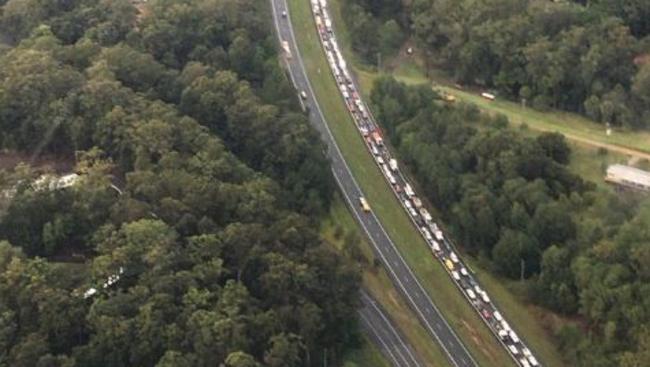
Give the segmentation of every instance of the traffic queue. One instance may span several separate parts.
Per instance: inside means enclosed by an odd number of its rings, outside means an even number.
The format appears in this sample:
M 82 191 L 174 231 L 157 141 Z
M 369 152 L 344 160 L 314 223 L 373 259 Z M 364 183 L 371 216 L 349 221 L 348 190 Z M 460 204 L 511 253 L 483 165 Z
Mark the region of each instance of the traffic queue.
M 402 205 L 430 248 L 434 256 L 441 262 L 451 278 L 484 321 L 518 364 L 523 367 L 536 367 L 541 365 L 496 308 L 485 290 L 483 290 L 455 252 L 455 247 L 444 234 L 422 202 L 399 168 L 397 160 L 393 158 L 384 143 L 381 132 L 361 98 L 337 43 L 332 26 L 332 21 L 328 13 L 326 0 L 311 0 L 312 10 L 321 43 L 334 78 L 351 115 L 371 154 Z M 360 198 L 360 204 L 365 212 L 369 212 L 370 208 L 365 198 Z

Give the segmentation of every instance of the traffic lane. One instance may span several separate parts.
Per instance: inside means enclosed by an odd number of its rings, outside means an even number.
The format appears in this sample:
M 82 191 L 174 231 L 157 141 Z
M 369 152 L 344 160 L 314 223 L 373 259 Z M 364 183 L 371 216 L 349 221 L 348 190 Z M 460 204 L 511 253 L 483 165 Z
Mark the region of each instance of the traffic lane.
M 361 194 L 337 149 L 317 106 L 313 95 L 300 64 L 300 55 L 295 48 L 295 41 L 291 34 L 290 26 L 287 22 L 278 26 L 286 40 L 290 40 L 295 56 L 288 62 L 290 71 L 294 77 L 298 87 L 303 89 L 307 94 L 307 103 L 314 103 L 310 117 L 320 132 L 324 132 L 323 136 L 329 148 L 334 173 L 346 197 L 350 202 L 350 206 L 370 237 L 376 242 L 376 250 L 381 252 L 386 259 L 384 263 L 392 274 L 391 278 L 401 284 L 400 290 L 410 300 L 412 308 L 416 309 L 421 319 L 429 331 L 447 351 L 448 356 L 456 366 L 474 366 L 473 361 L 467 352 L 434 307 L 432 302 L 419 286 L 416 280 L 383 231 L 376 218 L 372 215 L 365 215 L 356 204 L 356 200 Z M 281 13 L 285 8 L 278 6 L 276 12 Z
M 361 299 L 363 307 L 359 311 L 361 317 L 362 325 L 368 332 L 375 343 L 381 348 L 383 353 L 392 361 L 395 366 L 414 367 L 422 366 L 415 356 L 413 349 L 404 339 L 400 334 L 396 327 L 377 303 L 365 292 L 361 290 Z
M 371 119 L 364 118 L 362 122 L 356 111 L 353 111 L 353 117 L 356 117 L 356 120 L 359 120 L 360 127 L 367 126 L 375 126 L 374 121 Z M 480 304 L 474 305 L 479 311 L 481 311 L 486 308 L 489 309 L 493 309 L 494 306 L 488 304 L 484 305 L 480 302 L 477 302 Z M 400 172 L 396 175 L 397 180 L 401 183 L 407 182 Z M 390 154 L 386 149 L 381 149 L 382 156 L 390 158 Z M 354 85 L 348 87 L 350 92 L 356 96 L 356 89 Z M 447 251 L 451 251 L 450 247 L 446 241 L 444 241 L 445 246 Z M 335 42 L 330 38 L 325 35 L 323 35 L 324 40 Z M 416 217 L 415 220 L 421 219 Z M 470 280 L 474 280 L 471 277 L 470 275 Z M 462 287 L 463 289 L 466 287 Z
M 402 360 L 393 348 L 390 347 L 395 345 L 388 341 L 386 341 L 376 322 L 371 319 L 371 315 L 368 315 L 366 309 L 361 309 L 359 312 L 359 316 L 362 328 L 366 329 L 366 334 L 371 340 L 380 350 L 393 366 L 398 367 L 406 367 Z
M 384 332 L 388 334 L 392 343 L 399 354 L 401 356 L 405 366 L 419 367 L 422 365 L 416 356 L 413 347 L 407 343 L 391 320 L 378 303 L 369 294 L 362 290 L 361 293 L 361 301 L 364 307 L 360 310 L 366 318 L 372 320 L 374 325 L 382 325 Z
M 433 305 L 428 295 L 419 285 L 395 247 L 385 233 L 374 215 L 363 212 L 355 200 L 361 194 L 355 184 L 340 155 L 334 153 L 331 157 L 331 163 L 337 179 L 342 190 L 350 196 L 350 206 L 358 219 L 375 245 L 374 250 L 386 259 L 381 260 L 393 280 L 404 288 L 398 286 L 397 288 L 410 303 L 411 307 L 415 309 L 420 319 L 426 328 L 448 352 L 450 358 L 456 366 L 476 366 L 468 353 L 443 319 L 439 312 Z
M 386 259 L 388 264 L 383 261 L 388 270 L 389 274 L 394 281 L 402 284 L 406 290 L 397 287 L 406 298 L 416 304 L 411 306 L 420 310 L 420 318 L 430 332 L 439 338 L 439 342 L 447 349 L 457 366 L 475 366 L 471 358 L 460 342 L 443 320 L 442 316 L 434 306 L 427 293 L 419 285 L 389 238 L 385 235 L 382 227 L 373 215 L 362 211 L 358 205 L 351 204 L 352 210 L 357 214 L 357 218 L 362 222 L 372 240 L 376 245 L 375 251 L 380 251 Z M 331 161 L 335 171 L 341 175 L 340 184 L 345 192 L 351 192 L 358 196 L 359 194 L 353 180 L 348 174 L 339 155 L 333 155 Z

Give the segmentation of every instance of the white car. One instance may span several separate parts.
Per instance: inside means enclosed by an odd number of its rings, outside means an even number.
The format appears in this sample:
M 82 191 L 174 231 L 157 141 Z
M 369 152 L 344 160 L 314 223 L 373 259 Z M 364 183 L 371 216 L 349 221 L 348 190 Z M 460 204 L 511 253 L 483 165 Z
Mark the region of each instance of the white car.
M 460 276 L 458 272 L 454 270 L 453 272 L 452 270 L 452 276 L 456 281 L 460 281 Z
M 412 202 L 411 204 L 410 200 L 404 200 L 404 203 L 407 208 L 410 209 L 412 208 Z
M 501 324 L 503 328 L 504 329 L 509 332 L 511 331 L 511 329 L 508 323 L 506 322 L 508 321 L 503 320 L 501 323 Z
M 516 346 L 512 345 L 508 345 L 508 347 L 512 354 L 515 355 L 519 354 L 519 352 Z
M 303 100 L 306 100 L 307 98 L 307 94 L 304 90 L 302 91 L 301 91 L 300 95 Z
M 519 343 L 520 341 L 520 340 L 517 335 L 514 331 L 510 330 L 509 333 L 510 338 L 511 338 L 514 343 Z
M 467 292 L 468 297 L 473 300 L 476 299 L 476 296 L 474 292 L 472 291 L 474 290 L 468 289 Z
M 432 238 L 431 234 L 426 227 L 421 227 L 421 231 L 424 233 L 425 237 L 428 241 L 432 241 L 433 240 L 433 236 Z
M 371 150 L 374 155 L 379 155 L 380 152 L 379 151 L 375 145 L 373 144 L 375 143 L 371 143 Z
M 287 12 L 286 11 L 282 11 L 282 13 L 281 13 L 283 18 L 286 18 L 287 16 Z
M 528 361 L 524 358 L 520 359 L 519 361 L 522 367 L 530 367 L 530 365 Z
M 439 241 L 443 241 L 444 237 L 443 238 L 443 234 L 441 230 L 437 229 L 435 232 L 435 235 L 436 237 Z
M 530 363 L 533 367 L 535 367 L 539 366 L 539 364 L 535 357 L 533 357 L 532 355 L 528 357 L 528 359 Z
M 486 303 L 490 303 L 490 300 L 486 292 L 484 291 L 480 293 L 481 299 Z
M 461 267 L 460 272 L 463 276 L 469 276 L 467 269 L 465 267 Z
M 379 156 L 378 158 L 377 156 L 377 160 L 380 165 L 384 165 L 384 161 L 383 157 Z
M 451 257 L 452 262 L 457 263 L 459 262 L 459 260 L 456 254 L 452 251 L 450 254 L 450 259 Z
M 503 318 L 499 311 L 495 311 L 494 314 L 495 319 L 499 322 L 502 322 L 503 320 Z

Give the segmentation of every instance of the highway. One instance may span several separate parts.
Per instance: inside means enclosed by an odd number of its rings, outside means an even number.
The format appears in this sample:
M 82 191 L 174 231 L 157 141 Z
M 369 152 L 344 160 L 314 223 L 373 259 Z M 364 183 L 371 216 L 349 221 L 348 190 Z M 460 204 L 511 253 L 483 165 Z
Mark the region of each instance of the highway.
M 333 174 L 344 197 L 353 213 L 373 245 L 375 251 L 395 285 L 421 321 L 423 326 L 439 344 L 452 364 L 458 367 L 478 366 L 458 337 L 436 307 L 389 237 L 373 212 L 367 213 L 359 207 L 359 199 L 363 194 L 346 163 L 326 122 L 309 81 L 296 43 L 289 17 L 282 16 L 289 13 L 286 0 L 271 0 L 275 27 L 280 41 L 287 41 L 292 57 L 285 59 L 290 76 L 297 90 L 305 92 L 304 104 L 308 106 L 310 121 L 319 132 L 327 147 L 327 153 L 330 160 Z
M 385 311 L 381 307 L 371 296 L 362 290 L 361 295 L 362 308 L 359 311 L 361 324 L 370 338 L 380 349 L 389 361 L 396 367 L 419 367 L 423 366 L 418 359 L 413 349 L 403 337 L 389 318 Z
M 516 363 L 523 367 L 539 367 L 540 363 L 514 329 L 505 319 L 487 293 L 457 254 L 457 250 L 449 237 L 445 235 L 414 190 L 403 171 L 399 169 L 400 164 L 383 141 L 381 128 L 374 119 L 371 111 L 361 98 L 358 86 L 348 68 L 337 41 L 326 0 L 311 0 L 312 13 L 321 45 L 329 64 L 329 69 L 338 86 L 342 100 L 346 105 L 359 133 L 364 140 L 367 149 L 382 173 L 387 183 L 414 225 L 430 248 L 431 252 L 439 261 L 461 293 Z

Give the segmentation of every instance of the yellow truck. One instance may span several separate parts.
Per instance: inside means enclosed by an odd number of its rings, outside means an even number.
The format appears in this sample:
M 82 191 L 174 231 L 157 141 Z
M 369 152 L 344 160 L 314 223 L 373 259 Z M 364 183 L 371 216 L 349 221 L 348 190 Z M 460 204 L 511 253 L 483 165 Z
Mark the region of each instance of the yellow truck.
M 446 267 L 451 271 L 455 270 L 454 269 L 454 265 L 453 263 L 450 259 L 446 259 L 445 262 Z

